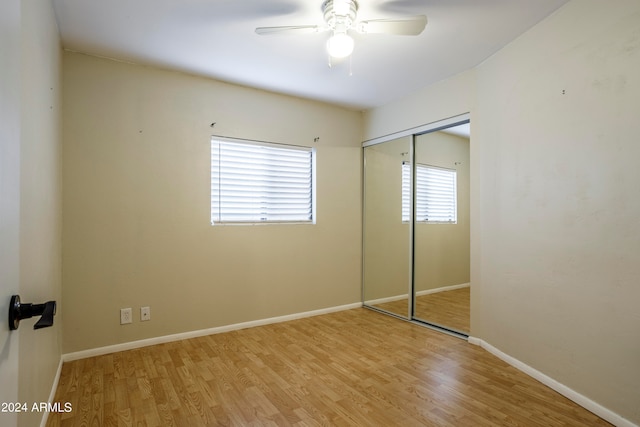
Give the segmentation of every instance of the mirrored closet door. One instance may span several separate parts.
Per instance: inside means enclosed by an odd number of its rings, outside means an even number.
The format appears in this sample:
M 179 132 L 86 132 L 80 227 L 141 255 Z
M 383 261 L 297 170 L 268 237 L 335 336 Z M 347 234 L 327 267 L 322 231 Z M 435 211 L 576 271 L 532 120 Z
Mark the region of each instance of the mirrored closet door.
M 366 307 L 425 324 L 464 336 L 469 334 L 470 290 L 470 242 L 469 177 L 470 129 L 468 115 L 444 125 L 439 122 L 413 133 L 364 145 L 363 303 Z
M 412 137 L 404 137 L 364 148 L 364 161 L 363 252 L 364 256 L 363 277 L 363 299 L 365 305 L 408 319 L 411 300 L 410 295 L 410 243 L 411 239 L 409 222 L 402 220 L 402 188 L 403 170 L 402 165 L 409 162 Z
M 469 157 L 468 124 L 415 136 L 414 167 L 415 182 L 413 195 L 414 205 L 414 261 L 413 266 L 414 300 L 413 318 L 469 335 L 470 276 Z

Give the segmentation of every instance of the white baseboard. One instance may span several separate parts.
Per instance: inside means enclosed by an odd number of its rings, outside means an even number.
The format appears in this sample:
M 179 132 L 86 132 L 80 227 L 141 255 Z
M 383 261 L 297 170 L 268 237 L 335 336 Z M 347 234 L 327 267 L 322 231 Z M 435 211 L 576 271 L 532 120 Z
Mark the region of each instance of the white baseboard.
M 123 351 L 164 343 L 221 333 L 236 330 L 305 318 L 356 308 L 363 307 L 361 302 L 322 309 L 299 313 L 264 319 L 217 327 L 187 332 L 157 337 L 118 344 L 76 352 L 64 354 L 62 356 L 62 361 L 66 362 L 76 360 Z
M 56 373 L 54 379 L 48 401 L 50 403 L 54 402 L 55 396 L 59 382 L 61 374 L 63 363 L 63 357 L 61 356 Z M 44 410 L 43 416 L 41 420 L 40 427 L 46 427 L 49 412 Z
M 375 305 L 402 300 L 406 300 L 408 296 L 408 294 L 401 294 L 403 295 L 398 295 L 394 296 L 381 298 L 372 300 L 368 300 L 363 303 L 366 305 Z
M 470 287 L 470 283 L 462 283 L 464 284 L 453 285 L 437 288 L 420 291 L 416 292 L 416 296 L 421 296 L 436 293 L 448 291 Z
M 419 296 L 441 292 L 449 291 L 463 288 L 470 287 L 470 283 L 465 283 L 463 284 L 453 285 L 431 289 L 416 292 L 416 295 Z M 408 298 L 408 294 L 403 294 L 394 296 L 365 301 L 365 305 L 376 305 L 400 300 Z
M 541 372 L 511 356 L 494 347 L 490 344 L 479 338 L 468 336 L 468 342 L 481 347 L 502 360 L 559 393 L 598 416 L 618 427 L 639 427 L 625 418 L 599 404 Z

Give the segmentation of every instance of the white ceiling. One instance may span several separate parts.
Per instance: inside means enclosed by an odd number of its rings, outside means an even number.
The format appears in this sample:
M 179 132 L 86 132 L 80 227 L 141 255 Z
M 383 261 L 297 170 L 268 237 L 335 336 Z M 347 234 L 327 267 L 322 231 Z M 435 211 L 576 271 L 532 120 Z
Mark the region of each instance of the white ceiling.
M 53 0 L 64 49 L 187 72 L 229 82 L 332 103 L 359 110 L 383 105 L 423 87 L 474 67 L 558 8 L 568 0 L 359 0 L 358 20 L 396 18 L 424 13 L 429 21 L 421 36 L 366 35 L 354 34 L 355 49 L 351 59 L 329 67 L 325 46 L 329 33 L 298 35 L 260 36 L 253 31 L 258 26 L 323 25 L 320 0 Z

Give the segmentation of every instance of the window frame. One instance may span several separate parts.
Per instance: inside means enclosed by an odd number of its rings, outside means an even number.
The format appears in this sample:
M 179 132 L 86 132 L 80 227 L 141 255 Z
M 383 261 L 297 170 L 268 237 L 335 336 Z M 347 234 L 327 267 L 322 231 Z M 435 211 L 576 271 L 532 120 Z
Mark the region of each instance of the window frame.
M 312 147 L 253 140 L 225 137 L 212 135 L 210 141 L 210 176 L 211 180 L 210 185 L 211 194 L 210 205 L 210 222 L 212 226 L 229 225 L 263 225 L 286 224 L 316 224 L 316 175 L 317 171 L 316 164 L 316 149 Z M 309 200 L 310 206 L 308 219 L 299 218 L 295 219 L 259 219 L 255 218 L 244 220 L 236 218 L 228 219 L 219 219 L 224 217 L 222 211 L 223 207 L 218 204 L 217 213 L 214 209 L 215 202 L 214 197 L 220 197 L 221 181 L 220 182 L 222 170 L 218 170 L 218 175 L 217 180 L 214 176 L 215 170 L 214 160 L 215 156 L 214 150 L 225 144 L 230 144 L 239 146 L 273 148 L 279 150 L 285 150 L 309 153 Z M 217 181 L 217 187 L 214 188 L 215 181 Z M 216 148 L 215 144 L 220 144 Z M 269 154 L 273 155 L 275 151 Z

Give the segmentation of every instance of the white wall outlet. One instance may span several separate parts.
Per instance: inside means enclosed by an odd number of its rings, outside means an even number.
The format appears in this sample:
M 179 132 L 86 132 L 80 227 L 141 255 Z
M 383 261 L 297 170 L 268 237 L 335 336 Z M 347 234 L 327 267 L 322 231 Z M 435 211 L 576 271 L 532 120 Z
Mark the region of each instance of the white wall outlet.
M 123 308 L 121 309 L 120 310 L 120 324 L 128 324 L 132 323 L 132 309 L 130 308 Z
M 140 310 L 140 320 L 143 321 L 149 321 L 150 319 L 150 307 L 146 306 L 148 307 L 141 307 Z

